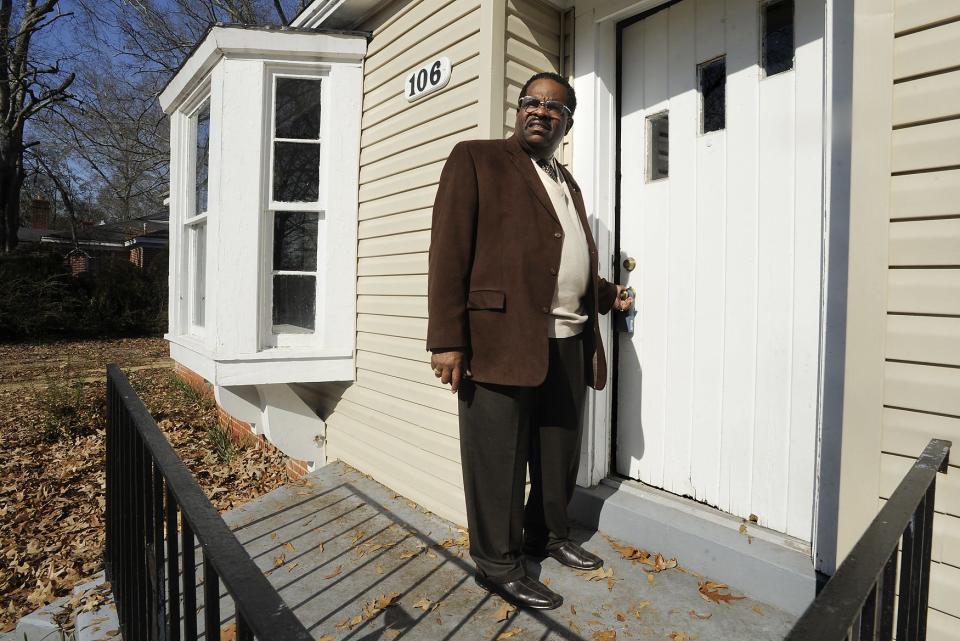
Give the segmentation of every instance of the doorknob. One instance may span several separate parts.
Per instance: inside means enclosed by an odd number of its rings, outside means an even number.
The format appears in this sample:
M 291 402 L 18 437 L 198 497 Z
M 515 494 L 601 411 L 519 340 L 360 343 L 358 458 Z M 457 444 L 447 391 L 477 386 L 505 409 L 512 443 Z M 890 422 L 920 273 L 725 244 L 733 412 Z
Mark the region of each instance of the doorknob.
M 622 264 L 625 269 L 629 272 L 631 272 L 635 269 L 636 265 L 636 261 L 633 257 L 629 257 L 624 260 Z

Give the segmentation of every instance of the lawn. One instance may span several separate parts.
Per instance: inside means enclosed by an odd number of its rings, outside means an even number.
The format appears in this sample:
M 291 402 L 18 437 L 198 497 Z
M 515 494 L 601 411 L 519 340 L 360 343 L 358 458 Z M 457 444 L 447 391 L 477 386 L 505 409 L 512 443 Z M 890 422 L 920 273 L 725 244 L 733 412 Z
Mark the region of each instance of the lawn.
M 271 448 L 245 448 L 231 442 L 217 423 L 215 407 L 207 395 L 199 393 L 181 381 L 171 369 L 166 342 L 159 338 L 128 339 L 0 345 L 0 483 L 0 633 L 14 629 L 18 618 L 68 592 L 75 585 L 101 570 L 104 535 L 105 369 L 109 362 L 120 364 L 159 425 L 218 510 L 227 510 L 286 483 L 283 456 Z

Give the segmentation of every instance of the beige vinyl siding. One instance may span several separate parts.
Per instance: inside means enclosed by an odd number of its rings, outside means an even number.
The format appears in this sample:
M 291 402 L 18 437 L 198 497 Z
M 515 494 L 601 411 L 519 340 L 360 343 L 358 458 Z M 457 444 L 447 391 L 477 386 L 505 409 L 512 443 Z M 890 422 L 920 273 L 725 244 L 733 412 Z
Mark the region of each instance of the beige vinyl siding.
M 893 110 L 887 304 L 880 495 L 888 497 L 931 437 L 947 438 L 960 448 L 960 169 L 960 19 L 960 4 L 954 0 L 897 0 L 895 19 Z M 960 639 L 960 465 L 960 456 L 954 453 L 950 473 L 938 477 L 935 507 L 929 617 L 932 639 Z
M 480 46 L 481 0 L 401 0 L 388 5 L 359 28 L 373 31 L 365 63 L 360 168 L 358 244 L 356 382 L 348 386 L 323 386 L 320 412 L 327 422 L 327 458 L 343 460 L 439 515 L 465 524 L 455 397 L 433 377 L 425 347 L 427 316 L 427 268 L 432 206 L 441 169 L 452 147 L 459 141 L 480 137 L 479 102 L 481 91 Z M 452 65 L 451 81 L 444 89 L 409 104 L 403 94 L 405 76 L 410 70 L 437 56 L 448 56 Z
M 506 0 L 506 27 L 504 81 L 504 137 L 512 135 L 516 118 L 516 107 L 523 84 L 534 74 L 547 71 L 561 73 L 561 11 L 539 0 Z

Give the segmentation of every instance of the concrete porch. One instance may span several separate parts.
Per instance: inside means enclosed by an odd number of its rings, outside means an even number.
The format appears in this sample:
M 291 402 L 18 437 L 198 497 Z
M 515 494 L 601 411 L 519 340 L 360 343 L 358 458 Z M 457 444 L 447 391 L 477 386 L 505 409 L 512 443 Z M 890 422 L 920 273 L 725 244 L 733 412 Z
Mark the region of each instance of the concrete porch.
M 224 519 L 278 591 L 315 638 L 331 641 L 405 638 L 423 640 L 565 639 L 570 641 L 627 639 L 782 640 L 795 617 L 770 605 L 747 599 L 716 602 L 701 594 L 696 568 L 681 568 L 652 572 L 649 564 L 624 560 L 602 532 L 578 531 L 587 548 L 603 556 L 612 574 L 592 579 L 549 560 L 527 567 L 566 598 L 562 608 L 549 612 L 505 611 L 503 601 L 475 587 L 463 531 L 351 468 L 337 462 L 226 514 Z M 230 598 L 223 600 L 224 626 L 229 626 Z M 713 595 L 738 594 L 735 586 L 730 590 L 707 588 Z M 642 546 L 642 541 L 620 541 L 612 543 Z

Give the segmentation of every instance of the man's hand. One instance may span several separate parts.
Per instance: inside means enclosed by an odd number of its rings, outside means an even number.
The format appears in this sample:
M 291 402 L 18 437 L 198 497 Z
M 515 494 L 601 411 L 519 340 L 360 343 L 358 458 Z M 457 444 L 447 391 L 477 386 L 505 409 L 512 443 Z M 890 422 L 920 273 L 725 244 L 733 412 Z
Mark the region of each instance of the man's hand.
M 628 311 L 633 304 L 634 299 L 629 296 L 628 289 L 626 286 L 617 284 L 617 295 L 613 307 L 616 311 Z
M 456 350 L 451 350 L 432 354 L 431 359 L 431 364 L 435 376 L 440 379 L 443 384 L 451 384 L 451 393 L 457 393 L 461 382 L 465 377 L 469 378 L 473 375 L 469 369 L 469 364 L 466 358 L 465 352 Z

